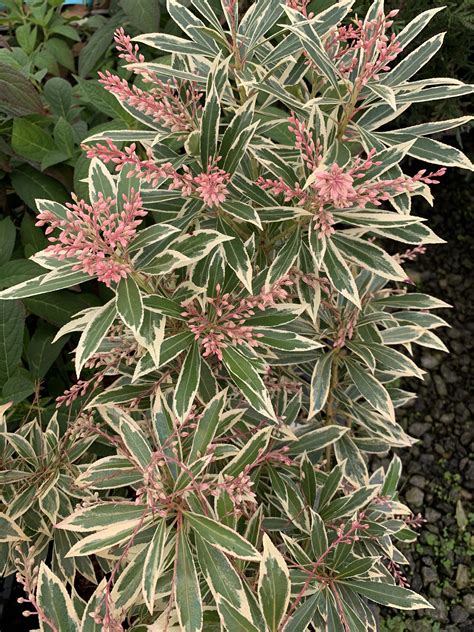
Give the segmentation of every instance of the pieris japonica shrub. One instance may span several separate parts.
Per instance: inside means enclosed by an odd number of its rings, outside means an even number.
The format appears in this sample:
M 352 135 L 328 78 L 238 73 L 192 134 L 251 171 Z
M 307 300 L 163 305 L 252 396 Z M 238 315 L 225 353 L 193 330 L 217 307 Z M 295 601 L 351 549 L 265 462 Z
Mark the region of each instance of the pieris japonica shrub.
M 412 289 L 402 264 L 440 240 L 410 209 L 415 195 L 432 202 L 430 189 L 448 166 L 472 168 L 463 153 L 428 136 L 466 123 L 466 118 L 396 128 L 396 118 L 412 104 L 468 94 L 472 88 L 449 78 L 418 81 L 412 77 L 441 47 L 443 34 L 405 51 L 438 9 L 423 12 L 395 36 L 381 0 L 375 0 L 364 18 L 353 13 L 352 0 L 343 0 L 313 16 L 304 0 L 259 0 L 243 13 L 235 0 L 168 1 L 168 12 L 183 32 L 181 37 L 161 33 L 141 36 L 132 42 L 122 30 L 116 32 L 117 48 L 132 78 L 128 81 L 106 72 L 100 82 L 137 121 L 134 130 L 108 131 L 87 140 L 89 200 L 74 199 L 66 205 L 39 199 L 38 225 L 44 226 L 51 245 L 33 257 L 45 273 L 1 293 L 2 300 L 16 300 L 96 280 L 110 289 L 110 301 L 82 311 L 58 333 L 58 337 L 78 331 L 74 360 L 77 380 L 58 402 L 58 413 L 39 416 L 12 433 L 4 405 L 1 440 L 3 469 L 1 566 L 5 575 L 15 571 L 25 588 L 26 611 L 38 615 L 41 631 L 141 630 L 284 632 L 376 630 L 370 602 L 405 609 L 430 608 L 430 604 L 408 588 L 401 568 L 407 561 L 397 544 L 412 541 L 420 521 L 396 496 L 402 464 L 396 455 L 386 469 L 368 470 L 368 457 L 415 443 L 396 421 L 395 410 L 414 396 L 400 388 L 400 377 L 424 375 L 411 358 L 414 344 L 445 350 L 435 331 L 446 323 L 430 311 L 446 304 Z M 400 165 L 406 155 L 437 166 L 405 174 Z M 148 62 L 139 45 L 157 50 Z

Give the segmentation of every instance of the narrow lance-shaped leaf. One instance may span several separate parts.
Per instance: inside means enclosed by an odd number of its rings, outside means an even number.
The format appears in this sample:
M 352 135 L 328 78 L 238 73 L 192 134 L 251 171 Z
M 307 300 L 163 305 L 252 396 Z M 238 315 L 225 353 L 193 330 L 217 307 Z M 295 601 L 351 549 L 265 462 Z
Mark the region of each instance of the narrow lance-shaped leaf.
M 228 555 L 242 559 L 252 561 L 256 561 L 260 560 L 260 555 L 254 547 L 238 533 L 232 529 L 208 517 L 195 514 L 186 513 L 186 518 L 191 526 L 203 539 Z
M 97 203 L 102 195 L 104 199 L 111 198 L 115 198 L 117 189 L 116 183 L 105 165 L 98 159 L 95 158 L 91 160 L 88 177 L 89 192 L 92 203 Z
M 219 610 L 220 598 L 225 598 L 243 615 L 250 616 L 249 606 L 241 578 L 225 554 L 208 542 L 200 537 L 196 531 L 195 536 L 196 547 L 200 568 L 211 590 Z
M 360 301 L 356 284 L 354 278 L 350 269 L 345 262 L 341 254 L 329 238 L 327 241 L 326 251 L 324 257 L 323 266 L 331 283 L 339 293 L 353 303 L 356 307 L 360 307 Z
M 394 585 L 381 582 L 366 581 L 360 580 L 345 580 L 344 584 L 361 595 L 379 604 L 389 607 L 405 610 L 431 609 L 434 607 L 425 599 L 411 590 Z
M 117 287 L 116 304 L 118 314 L 124 323 L 134 332 L 138 332 L 142 324 L 144 315 L 143 304 L 140 290 L 133 277 L 127 276 L 126 278 L 122 278 Z
M 206 103 L 203 112 L 201 122 L 200 144 L 201 148 L 201 158 L 203 169 L 206 170 L 210 165 L 216 156 L 217 148 L 219 126 L 220 110 L 219 100 L 215 85 L 212 84 L 211 89 L 206 98 Z
M 79 376 L 84 365 L 91 356 L 96 352 L 114 321 L 116 316 L 116 308 L 115 301 L 111 300 L 102 307 L 96 310 L 91 319 L 88 323 L 81 336 L 76 350 L 75 363 L 76 374 Z
M 202 602 L 198 578 L 191 549 L 183 528 L 181 527 L 178 532 L 177 557 L 175 561 L 175 571 L 174 594 L 176 602 L 176 607 L 179 623 L 183 632 L 199 632 L 202 630 L 203 622 Z
M 329 394 L 331 378 L 331 372 L 333 359 L 334 355 L 330 352 L 320 356 L 315 365 L 313 372 L 311 381 L 309 417 L 312 417 L 322 410 L 326 403 Z
M 181 420 L 185 419 L 190 410 L 197 392 L 199 384 L 201 360 L 199 346 L 197 342 L 193 342 L 184 362 L 177 382 L 174 394 L 173 405 L 177 417 Z
M 70 597 L 63 582 L 48 568 L 44 562 L 41 562 L 37 582 L 37 593 L 36 597 L 38 605 L 42 612 L 56 629 L 66 632 L 77 632 L 80 627 L 80 622 Z M 45 630 L 52 628 L 46 622 Z
M 232 347 L 223 348 L 223 361 L 232 378 L 252 407 L 259 412 L 275 420 L 275 413 L 267 390 L 262 379 L 253 365 L 248 359 Z
M 199 420 L 193 435 L 193 441 L 189 457 L 190 464 L 196 458 L 202 457 L 211 443 L 215 435 L 226 398 L 226 391 L 221 391 L 208 403 L 202 415 Z
M 286 612 L 289 603 L 291 588 L 291 584 L 289 572 L 287 565 L 282 555 L 275 546 L 267 534 L 263 535 L 263 553 L 260 565 L 258 585 L 258 591 L 260 604 L 269 628 L 272 632 L 277 632 L 281 621 Z
M 344 362 L 351 378 L 358 390 L 365 399 L 377 410 L 384 415 L 393 420 L 395 416 L 394 411 L 393 404 L 387 391 L 381 383 L 358 363 L 349 359 Z
M 16 299 L 22 299 L 52 292 L 74 286 L 89 280 L 93 277 L 86 273 L 80 271 L 72 270 L 72 266 L 65 265 L 64 267 L 52 270 L 46 274 L 34 278 L 4 290 L 0 292 L 0 300 L 5 299 L 9 300 Z
M 163 563 L 165 558 L 167 538 L 169 533 L 166 524 L 166 520 L 162 519 L 157 528 L 149 545 L 143 568 L 142 585 L 143 596 L 146 605 L 151 614 L 153 615 L 156 587 L 157 583 L 163 569 Z

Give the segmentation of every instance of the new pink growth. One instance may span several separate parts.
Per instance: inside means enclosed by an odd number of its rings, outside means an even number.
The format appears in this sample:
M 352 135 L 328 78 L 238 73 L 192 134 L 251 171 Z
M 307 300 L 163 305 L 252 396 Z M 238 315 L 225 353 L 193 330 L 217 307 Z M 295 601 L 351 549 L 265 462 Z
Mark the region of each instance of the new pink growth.
M 313 12 L 308 12 L 308 6 L 311 0 L 286 0 L 287 6 L 292 9 L 301 13 L 306 18 L 310 19 L 315 16 Z
M 291 285 L 291 281 L 284 277 L 278 281 L 267 291 L 262 290 L 258 295 L 237 299 L 228 293 L 221 294 L 219 285 L 215 286 L 217 294 L 215 298 L 208 298 L 204 307 L 196 300 L 182 302 L 183 310 L 182 315 L 188 319 L 187 323 L 189 328 L 204 349 L 203 357 L 216 356 L 220 362 L 223 358 L 222 350 L 229 346 L 245 344 L 251 347 L 255 347 L 259 345 L 258 338 L 262 336 L 251 326 L 245 324 L 246 320 L 254 315 L 256 308 L 263 310 L 268 306 L 274 305 L 277 300 L 283 300 L 289 295 L 285 287 Z
M 73 196 L 74 203 L 68 203 L 67 219 L 61 219 L 49 211 L 43 211 L 38 215 L 36 226 L 48 225 L 46 232 L 51 243 L 45 251 L 60 260 L 73 259 L 79 261 L 73 266 L 73 270 L 81 270 L 92 276 L 97 276 L 98 280 L 110 287 L 112 282 L 117 282 L 129 272 L 130 268 L 126 258 L 126 248 L 135 235 L 138 227 L 146 213 L 143 209 L 140 195 L 132 189 L 129 197 L 123 196 L 121 210 L 117 210 L 117 199 L 106 198 L 99 192 L 97 202 L 90 204 Z M 60 233 L 57 238 L 50 233 L 59 228 Z

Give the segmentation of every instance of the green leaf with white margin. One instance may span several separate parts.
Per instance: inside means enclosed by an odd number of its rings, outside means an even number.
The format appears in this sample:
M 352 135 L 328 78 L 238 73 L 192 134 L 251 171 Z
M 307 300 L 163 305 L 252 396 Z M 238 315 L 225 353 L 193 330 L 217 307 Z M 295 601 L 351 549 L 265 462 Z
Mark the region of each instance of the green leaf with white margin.
M 441 47 L 446 33 L 439 33 L 426 41 L 408 55 L 392 70 L 383 77 L 381 81 L 381 85 L 385 85 L 397 87 L 406 82 L 421 69 L 424 65 L 428 63 Z
M 319 342 L 290 331 L 261 327 L 255 327 L 254 331 L 258 338 L 259 343 L 282 351 L 286 351 L 303 352 L 315 350 L 324 346 Z
M 377 83 L 367 85 L 368 90 L 385 102 L 395 111 L 397 110 L 396 96 L 394 90 L 388 86 L 384 86 Z
M 120 408 L 113 406 L 101 406 L 97 408 L 102 418 L 108 423 L 111 428 L 121 436 L 125 447 L 131 455 L 133 459 L 142 470 L 147 469 L 152 461 L 152 451 L 145 435 L 138 424 L 133 418 Z
M 344 477 L 356 487 L 360 487 L 368 484 L 368 473 L 366 464 L 359 449 L 349 436 L 345 434 L 334 444 L 334 448 L 336 459 L 339 464 L 345 463 L 344 472 Z
M 187 355 L 180 372 L 174 393 L 173 402 L 173 408 L 179 420 L 184 420 L 188 414 L 192 406 L 199 385 L 201 361 L 200 351 L 198 343 L 194 341 Z
M 306 599 L 296 610 L 294 614 L 283 629 L 283 632 L 307 632 L 308 628 L 312 621 L 316 613 L 321 596 L 321 592 L 317 592 Z
M 196 459 L 204 456 L 207 450 L 214 438 L 226 400 L 227 390 L 219 392 L 207 405 L 201 416 L 193 433 L 193 441 L 188 460 L 190 464 Z
M 220 611 L 219 605 L 222 598 L 227 599 L 244 617 L 251 618 L 249 605 L 241 578 L 225 554 L 195 533 L 195 541 L 197 554 L 202 573 L 203 574 L 215 600 L 222 619 L 225 620 L 225 616 Z
M 286 7 L 286 12 L 292 20 L 299 20 L 299 22 L 288 27 L 288 30 L 296 34 L 299 38 L 308 56 L 322 74 L 329 82 L 338 93 L 339 89 L 340 74 L 337 68 L 326 52 L 320 38 L 315 29 L 314 22 L 307 20 L 301 22 L 300 15 Z
M 162 344 L 164 340 L 165 333 L 166 317 L 151 310 L 145 309 L 143 321 L 139 332 L 135 333 L 135 337 L 139 344 L 145 348 L 150 355 L 156 369 L 160 366 L 161 352 Z
M 438 7 L 423 12 L 418 15 L 405 26 L 397 35 L 397 41 L 401 46 L 402 48 L 406 48 L 409 43 L 423 30 L 437 13 L 446 7 Z
M 239 31 L 245 36 L 245 47 L 247 51 L 251 50 L 260 39 L 275 23 L 281 15 L 283 10 L 282 3 L 278 0 L 258 0 L 240 23 Z
M 139 288 L 133 277 L 129 276 L 121 279 L 116 289 L 116 304 L 117 312 L 124 324 L 128 327 L 135 333 L 139 332 L 143 322 L 144 314 L 143 303 L 141 293 Z
M 250 223 L 256 226 L 262 231 L 262 225 L 259 216 L 253 207 L 249 204 L 236 200 L 230 200 L 221 203 L 221 209 L 225 212 L 242 221 Z
M 167 528 L 165 519 L 162 519 L 158 526 L 148 547 L 143 569 L 142 582 L 142 590 L 145 603 L 150 613 L 153 615 L 156 587 L 158 580 L 163 570 L 163 565 L 165 560 L 167 539 L 170 531 Z
M 63 582 L 48 568 L 44 562 L 41 562 L 38 575 L 36 599 L 40 610 L 54 626 L 54 629 L 63 632 L 77 632 L 80 627 L 80 622 L 72 601 Z M 53 628 L 46 622 L 40 620 L 40 629 L 45 632 L 51 632 Z
M 289 603 L 291 590 L 291 584 L 289 572 L 286 562 L 267 534 L 263 534 L 263 554 L 260 564 L 258 584 L 258 589 L 259 601 L 268 626 L 271 632 L 277 632 L 281 621 L 286 612 Z
M 117 212 L 120 213 L 124 210 L 124 204 L 130 200 L 132 195 L 132 191 L 135 193 L 139 193 L 141 186 L 141 180 L 136 174 L 136 166 L 132 164 L 124 164 L 122 167 L 118 176 L 116 197 L 117 199 Z
M 260 632 L 258 628 L 252 623 L 236 608 L 226 599 L 218 594 L 216 601 L 219 613 L 224 623 L 225 629 L 229 632 L 237 631 L 242 632 Z
M 437 298 L 421 293 L 406 293 L 408 294 L 396 295 L 389 295 L 385 297 L 376 299 L 372 304 L 376 306 L 381 305 L 392 308 L 409 309 L 418 309 L 425 310 L 429 309 L 450 308 L 451 305 Z
M 171 236 L 180 232 L 179 229 L 169 224 L 162 223 L 160 224 L 155 224 L 139 231 L 127 248 L 128 252 L 135 252 L 147 246 L 154 244 Z
M 99 502 L 93 505 L 79 508 L 55 525 L 56 528 L 72 531 L 79 533 L 88 532 L 94 532 L 107 527 L 127 521 L 137 519 L 141 517 L 146 509 L 146 505 L 140 505 L 133 502 L 122 501 L 120 502 Z
M 143 267 L 143 271 L 149 274 L 166 274 L 176 269 L 195 263 L 207 255 L 220 244 L 233 238 L 213 230 L 196 230 L 192 234 L 179 236 L 170 246 L 168 250 L 154 258 L 153 262 Z
M 360 301 L 356 284 L 350 269 L 345 262 L 340 252 L 332 242 L 332 239 L 327 239 L 327 244 L 326 251 L 324 255 L 323 266 L 331 284 L 340 294 L 351 302 L 360 309 Z
M 311 547 L 316 560 L 318 560 L 325 554 L 328 549 L 328 537 L 324 522 L 318 513 L 311 510 L 312 527 L 311 530 Z
M 220 219 L 217 226 L 222 233 L 233 238 L 229 241 L 223 242 L 221 246 L 223 250 L 224 258 L 248 291 L 252 294 L 252 267 L 250 259 L 245 247 L 240 238 L 233 230 L 230 226 Z
M 411 590 L 394 585 L 378 582 L 359 580 L 348 580 L 340 582 L 359 594 L 381 605 L 406 610 L 433 609 L 433 606 L 425 599 Z
M 254 546 L 234 530 L 208 517 L 196 514 L 185 513 L 186 519 L 194 531 L 198 533 L 201 538 L 224 553 L 233 557 L 244 560 L 253 561 L 258 561 L 262 558 Z
M 400 458 L 395 454 L 386 472 L 384 482 L 380 494 L 382 496 L 388 496 L 390 497 L 394 496 L 397 491 L 398 485 L 402 471 L 402 463 Z
M 54 269 L 47 273 L 6 289 L 0 292 L 0 299 L 12 300 L 13 299 L 21 299 L 39 295 L 71 287 L 92 279 L 93 277 L 86 273 L 72 270 L 72 266 L 68 265 Z
M 133 42 L 138 42 L 165 52 L 182 54 L 183 55 L 189 55 L 192 57 L 199 55 L 209 56 L 210 52 L 208 47 L 189 40 L 165 33 L 152 33 L 134 37 Z
M 270 289 L 274 283 L 283 277 L 293 265 L 298 256 L 301 245 L 301 237 L 300 230 L 297 228 L 292 234 L 290 238 L 285 242 L 279 251 L 268 271 L 265 283 L 265 288 Z
M 90 197 L 92 204 L 96 203 L 100 198 L 99 194 L 102 194 L 104 199 L 111 198 L 115 199 L 117 194 L 117 184 L 105 165 L 101 161 L 96 158 L 93 158 L 90 164 L 88 176 L 89 190 Z
M 75 360 L 75 365 L 76 375 L 79 376 L 84 365 L 91 356 L 96 352 L 116 318 L 116 309 L 115 300 L 111 299 L 108 303 L 92 311 L 91 317 L 80 338 L 76 349 Z
M 202 631 L 203 621 L 202 602 L 198 578 L 193 557 L 184 529 L 180 528 L 177 534 L 177 555 L 175 563 L 175 571 L 174 594 L 178 618 L 181 629 L 185 632 L 198 632 Z
M 463 152 L 456 148 L 431 138 L 423 137 L 416 140 L 407 153 L 414 158 L 434 164 L 449 167 L 455 167 L 463 169 L 474 170 L 474 165 Z
M 363 268 L 369 270 L 379 276 L 392 280 L 397 280 L 401 281 L 406 279 L 406 274 L 401 266 L 381 248 L 365 240 L 350 235 L 337 233 L 332 236 L 332 240 L 344 257 Z
M 392 421 L 395 421 L 395 416 L 393 404 L 387 391 L 381 383 L 358 363 L 350 359 L 345 359 L 344 362 L 350 377 L 360 394 L 377 410 L 383 415 L 387 417 Z
M 138 528 L 142 526 L 145 528 L 152 519 L 151 513 L 143 520 L 142 518 L 133 520 L 125 521 L 100 530 L 84 538 L 75 544 L 67 553 L 65 557 L 87 556 L 109 551 L 114 547 L 129 541 Z
M 200 141 L 201 162 L 204 171 L 211 165 L 213 160 L 216 158 L 219 128 L 220 112 L 220 106 L 215 84 L 212 83 L 211 88 L 206 98 L 206 102 L 203 111 L 201 120 Z
M 329 394 L 332 369 L 332 364 L 334 355 L 331 351 L 320 356 L 315 364 L 311 380 L 310 399 L 310 406 L 308 416 L 309 420 L 324 408 Z
M 233 380 L 253 408 L 262 414 L 267 416 L 276 422 L 276 416 L 267 390 L 262 379 L 254 366 L 249 359 L 232 347 L 227 347 L 222 350 L 224 364 L 231 376 Z
M 1 513 L 0 516 L 0 543 L 16 542 L 29 540 L 29 538 L 11 518 L 5 514 Z
M 252 436 L 242 449 L 232 459 L 225 467 L 222 471 L 222 475 L 228 475 L 234 477 L 238 476 L 244 470 L 247 465 L 255 463 L 257 457 L 267 449 L 271 437 L 272 427 L 270 426 L 261 429 L 254 434 Z
M 289 445 L 290 449 L 289 454 L 294 455 L 301 454 L 305 452 L 312 453 L 310 452 L 318 451 L 339 440 L 350 428 L 336 425 L 328 425 L 328 426 L 320 428 L 307 432 L 300 436 L 297 442 L 293 442 Z

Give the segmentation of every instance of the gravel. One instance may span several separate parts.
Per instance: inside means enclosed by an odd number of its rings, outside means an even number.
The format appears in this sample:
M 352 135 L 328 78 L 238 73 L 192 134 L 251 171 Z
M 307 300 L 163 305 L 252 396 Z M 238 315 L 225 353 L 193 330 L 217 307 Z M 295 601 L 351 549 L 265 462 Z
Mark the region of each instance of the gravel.
M 406 572 L 412 589 L 422 594 L 434 606 L 433 610 L 401 613 L 380 608 L 381 630 L 424 632 L 439 630 L 443 632 L 472 632 L 474 628 L 474 591 L 471 577 L 473 538 L 470 529 L 472 523 L 474 486 L 474 393 L 472 389 L 474 333 L 474 292 L 473 265 L 474 243 L 466 227 L 473 224 L 473 210 L 468 197 L 456 198 L 469 189 L 469 182 L 460 174 L 453 171 L 448 173 L 437 192 L 435 211 L 416 207 L 413 213 L 427 216 L 434 231 L 448 241 L 444 245 L 430 247 L 425 255 L 412 264 L 418 284 L 416 290 L 437 296 L 453 306 L 451 310 L 435 311 L 452 326 L 435 331 L 451 351 L 449 355 L 427 348 L 415 348 L 414 360 L 427 372 L 423 382 L 407 380 L 403 386 L 417 393 L 418 399 L 399 411 L 399 421 L 408 432 L 420 441 L 410 449 L 399 451 L 404 467 L 401 497 L 416 513 L 421 512 L 426 521 L 420 530 L 418 543 L 400 547 L 411 563 Z M 381 465 L 381 461 L 374 459 L 374 465 Z

